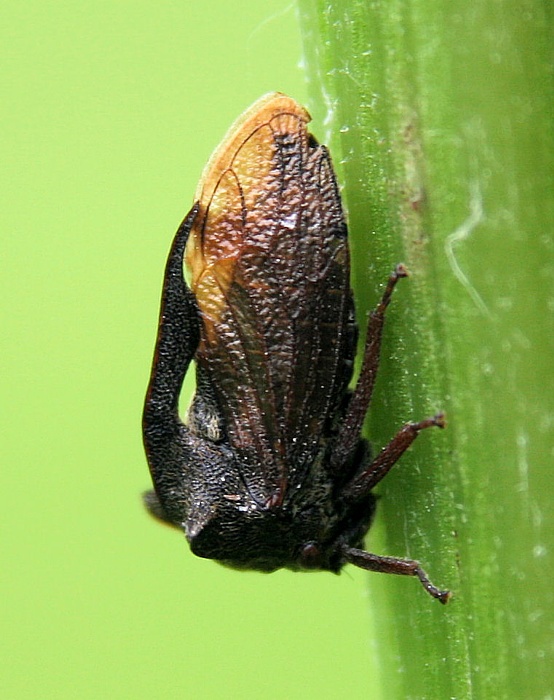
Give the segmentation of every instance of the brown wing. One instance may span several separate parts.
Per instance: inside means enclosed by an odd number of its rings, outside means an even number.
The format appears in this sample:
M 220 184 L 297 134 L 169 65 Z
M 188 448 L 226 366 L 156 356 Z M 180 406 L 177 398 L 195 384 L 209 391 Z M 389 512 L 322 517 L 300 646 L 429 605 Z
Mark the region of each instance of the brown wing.
M 275 94 L 263 98 L 245 113 L 209 163 L 197 193 L 201 209 L 187 246 L 187 260 L 192 276 L 192 287 L 204 322 L 197 359 L 207 371 L 216 390 L 226 422 L 229 439 L 238 460 L 243 478 L 255 500 L 266 505 L 280 505 L 288 489 L 299 485 L 315 459 L 333 413 L 349 379 L 352 356 L 352 299 L 349 284 L 349 260 L 344 219 L 332 166 L 326 149 L 318 145 L 305 129 L 310 117 L 299 105 L 285 95 Z

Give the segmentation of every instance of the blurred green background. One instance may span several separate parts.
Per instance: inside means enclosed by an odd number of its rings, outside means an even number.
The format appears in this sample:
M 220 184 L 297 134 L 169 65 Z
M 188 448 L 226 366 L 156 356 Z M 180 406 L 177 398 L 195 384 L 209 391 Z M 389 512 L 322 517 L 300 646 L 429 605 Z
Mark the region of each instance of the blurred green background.
M 140 417 L 153 349 L 163 268 L 173 233 L 189 207 L 201 168 L 233 120 L 254 100 L 267 91 L 281 90 L 305 103 L 300 41 L 294 6 L 280 0 L 256 3 L 140 1 L 22 2 L 7 0 L 0 10 L 3 124 L 2 238 L 3 338 L 1 571 L 2 659 L 0 694 L 3 698 L 284 698 L 334 698 L 347 690 L 349 697 L 375 697 L 365 573 L 350 569 L 344 576 L 236 573 L 190 555 L 184 538 L 147 518 L 139 496 L 150 484 L 140 436 Z

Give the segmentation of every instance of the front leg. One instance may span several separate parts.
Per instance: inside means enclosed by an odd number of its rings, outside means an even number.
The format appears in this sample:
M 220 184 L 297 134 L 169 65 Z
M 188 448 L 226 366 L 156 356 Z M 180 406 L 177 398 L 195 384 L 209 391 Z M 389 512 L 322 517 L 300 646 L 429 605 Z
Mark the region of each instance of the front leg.
M 439 600 L 441 603 L 446 604 L 451 596 L 450 591 L 437 588 L 429 579 L 427 575 L 418 562 L 414 560 L 383 556 L 376 555 L 363 550 L 343 545 L 342 550 L 342 559 L 343 563 L 351 563 L 363 569 L 377 572 L 417 577 L 426 591 L 433 597 Z

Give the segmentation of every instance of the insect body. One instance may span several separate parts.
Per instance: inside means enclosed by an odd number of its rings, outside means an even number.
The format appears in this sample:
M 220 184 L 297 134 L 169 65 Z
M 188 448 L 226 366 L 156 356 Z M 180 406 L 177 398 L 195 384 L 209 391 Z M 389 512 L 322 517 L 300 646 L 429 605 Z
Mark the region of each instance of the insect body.
M 307 131 L 308 113 L 290 98 L 276 92 L 259 100 L 240 118 L 207 165 L 195 196 L 195 203 L 176 234 L 166 268 L 157 345 L 143 417 L 144 442 L 155 489 L 144 497 L 151 514 L 183 530 L 194 553 L 233 567 L 270 572 L 281 567 L 338 571 L 348 562 L 369 570 L 417 576 L 430 594 L 444 603 L 450 594 L 433 586 L 417 562 L 371 554 L 360 548 L 376 507 L 371 491 L 424 428 L 443 425 L 442 415 L 405 426 L 373 460 L 360 434 L 376 377 L 385 311 L 397 280 L 407 274 L 401 265 L 390 277 L 381 301 L 370 319 L 361 372 L 354 392 L 349 391 L 357 339 L 350 277 L 347 229 L 329 154 Z M 184 424 L 178 416 L 178 401 L 183 378 L 192 359 L 196 365 L 197 389 Z M 184 250 L 191 277 L 190 288 L 183 277 Z

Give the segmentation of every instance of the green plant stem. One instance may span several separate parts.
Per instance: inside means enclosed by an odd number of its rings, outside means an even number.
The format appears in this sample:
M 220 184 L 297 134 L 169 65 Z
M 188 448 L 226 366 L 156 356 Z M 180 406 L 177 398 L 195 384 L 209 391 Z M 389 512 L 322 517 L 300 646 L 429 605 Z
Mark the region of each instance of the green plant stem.
M 554 693 L 554 519 L 552 515 L 554 422 L 554 137 L 552 115 L 554 96 L 551 9 L 539 0 L 450 3 L 445 0 L 392 0 L 388 2 L 299 0 L 315 132 L 332 147 L 344 189 L 352 236 L 353 275 L 362 321 L 393 265 L 402 259 L 412 274 L 395 295 L 388 320 L 382 369 L 369 423 L 371 441 L 378 447 L 386 442 L 399 424 L 445 409 L 449 423 L 448 431 L 421 436 L 412 450 L 384 481 L 376 537 L 369 537 L 369 550 L 419 558 L 436 584 L 451 586 L 455 597 L 446 610 L 428 599 L 413 582 L 375 575 L 370 579 L 382 672 L 380 685 L 386 698 L 546 698 Z

